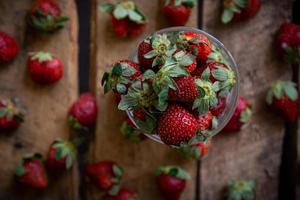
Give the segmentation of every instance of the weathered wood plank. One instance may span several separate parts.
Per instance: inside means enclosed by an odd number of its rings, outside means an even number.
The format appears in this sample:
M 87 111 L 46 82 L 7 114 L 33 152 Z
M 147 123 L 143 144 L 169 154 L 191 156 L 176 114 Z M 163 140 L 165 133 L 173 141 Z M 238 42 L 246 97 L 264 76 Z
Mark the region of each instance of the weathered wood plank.
M 21 46 L 21 51 L 14 62 L 6 66 L 0 68 L 0 95 L 5 97 L 18 96 L 26 106 L 28 111 L 25 119 L 25 123 L 15 132 L 9 135 L 0 135 L 0 160 L 6 164 L 1 166 L 0 171 L 0 199 L 37 199 L 41 200 L 52 199 L 78 199 L 77 194 L 77 170 L 76 165 L 72 170 L 61 176 L 55 177 L 51 177 L 49 188 L 42 192 L 36 192 L 30 191 L 15 183 L 14 178 L 14 171 L 17 164 L 24 154 L 34 152 L 41 152 L 45 154 L 50 144 L 57 138 L 69 138 L 69 132 L 66 117 L 70 104 L 77 98 L 77 16 L 75 2 L 68 0 L 62 0 L 58 2 L 62 9 L 64 15 L 68 15 L 71 19 L 67 24 L 65 28 L 51 35 L 42 35 L 35 33 L 28 29 L 25 18 L 27 11 L 30 7 L 32 0 L 17 1 L 3 0 L 0 3 L 0 30 L 7 32 L 16 37 Z M 33 51 L 41 51 L 39 50 L 49 51 L 60 57 L 65 66 L 63 78 L 59 82 L 52 86 L 39 86 L 33 83 L 28 76 L 26 68 L 27 53 Z
M 92 63 L 96 63 L 91 67 L 96 67 L 95 71 L 96 75 L 95 83 L 99 106 L 99 114 L 94 142 L 92 143 L 89 154 L 90 162 L 108 159 L 118 162 L 125 169 L 125 175 L 123 180 L 123 184 L 135 190 L 139 195 L 141 199 L 145 200 L 162 199 L 156 187 L 154 180 L 154 169 L 160 165 L 179 165 L 185 168 L 193 175 L 193 179 L 190 180 L 184 193 L 182 199 L 190 200 L 194 199 L 195 185 L 194 179 L 195 169 L 195 162 L 186 160 L 176 152 L 168 147 L 149 140 L 138 144 L 133 144 L 129 141 L 125 141 L 121 136 L 119 132 L 119 127 L 124 115 L 116 109 L 112 95 L 104 95 L 100 82 L 103 72 L 108 69 L 109 65 L 120 59 L 128 58 L 130 53 L 145 36 L 155 31 L 164 27 L 159 5 L 159 1 L 147 1 L 145 0 L 136 2 L 146 14 L 149 19 L 148 25 L 144 34 L 136 39 L 122 39 L 118 38 L 112 33 L 110 25 L 110 20 L 108 15 L 100 12 L 98 7 L 101 3 L 108 2 L 115 2 L 111 0 L 107 1 L 101 0 L 97 0 L 94 6 L 95 16 L 93 35 L 94 35 L 94 41 L 93 43 L 95 59 Z M 100 193 L 90 186 L 88 192 L 88 199 L 99 199 Z M 192 18 L 190 20 L 189 26 L 196 26 L 197 22 L 196 16 L 196 9 L 194 9 Z
M 240 71 L 241 89 L 241 94 L 247 97 L 252 103 L 254 107 L 254 115 L 251 124 L 245 129 L 239 133 L 234 134 L 220 134 L 215 138 L 213 148 L 207 159 L 203 161 L 201 172 L 202 174 L 201 183 L 202 199 L 209 200 L 221 199 L 223 194 L 223 189 L 228 179 L 244 178 L 245 179 L 258 179 L 257 199 L 266 199 L 270 200 L 277 199 L 278 173 L 280 161 L 282 139 L 284 131 L 284 126 L 282 120 L 270 113 L 264 102 L 266 91 L 270 84 L 277 79 L 284 79 L 289 80 L 291 71 L 288 65 L 279 62 L 274 53 L 273 46 L 273 39 L 280 24 L 286 19 L 290 18 L 292 1 L 284 1 L 276 0 L 274 1 L 262 1 L 263 5 L 261 10 L 255 18 L 244 23 L 239 23 L 227 25 L 221 25 L 218 14 L 222 6 L 220 1 L 205 1 L 204 8 L 204 29 L 221 40 L 233 55 L 237 62 Z

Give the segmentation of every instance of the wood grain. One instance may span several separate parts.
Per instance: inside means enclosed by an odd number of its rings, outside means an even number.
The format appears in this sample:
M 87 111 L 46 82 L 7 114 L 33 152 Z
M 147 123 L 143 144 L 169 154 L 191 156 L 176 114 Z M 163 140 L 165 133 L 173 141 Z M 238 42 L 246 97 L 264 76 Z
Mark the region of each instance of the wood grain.
M 0 160 L 6 164 L 1 166 L 0 171 L 0 199 L 12 200 L 21 199 L 37 199 L 41 200 L 52 199 L 62 200 L 72 199 L 77 200 L 77 170 L 76 166 L 71 170 L 65 174 L 55 177 L 51 177 L 49 188 L 42 192 L 38 192 L 27 189 L 14 182 L 14 171 L 17 164 L 24 154 L 34 152 L 42 152 L 44 156 L 50 144 L 57 138 L 69 138 L 69 132 L 66 117 L 69 106 L 77 98 L 77 16 L 75 4 L 73 0 L 62 0 L 58 2 L 62 9 L 64 15 L 68 15 L 71 20 L 67 23 L 65 28 L 51 35 L 41 35 L 28 28 L 25 20 L 27 12 L 31 4 L 31 0 L 14 1 L 8 0 L 0 0 L 0 30 L 15 36 L 21 47 L 21 50 L 15 61 L 5 66 L 0 66 L 0 95 L 5 97 L 18 96 L 27 108 L 27 113 L 25 118 L 25 122 L 16 132 L 6 135 L 0 135 Z M 64 64 L 64 76 L 59 82 L 51 86 L 39 86 L 32 82 L 28 76 L 26 68 L 26 64 L 28 53 L 29 52 L 42 50 L 51 52 L 60 58 Z
M 94 28 L 92 32 L 94 39 L 92 45 L 94 48 L 93 53 L 95 60 L 92 62 L 96 76 L 94 82 L 100 110 L 96 129 L 95 138 L 91 146 L 89 156 L 89 161 L 93 162 L 108 159 L 113 160 L 120 164 L 125 170 L 125 175 L 123 181 L 123 185 L 131 188 L 139 194 L 140 199 L 146 200 L 161 199 L 154 180 L 154 171 L 157 166 L 162 165 L 179 165 L 188 170 L 192 175 L 193 179 L 188 182 L 187 187 L 183 195 L 182 199 L 190 200 L 194 199 L 195 189 L 194 187 L 195 183 L 195 162 L 186 160 L 174 150 L 150 140 L 138 144 L 134 144 L 129 141 L 124 140 L 120 134 L 119 127 L 125 114 L 118 111 L 114 102 L 112 95 L 103 95 L 103 89 L 100 85 L 100 81 L 103 73 L 107 70 L 109 65 L 121 59 L 128 58 L 130 53 L 146 35 L 165 27 L 161 13 L 159 0 L 151 1 L 142 0 L 136 2 L 145 13 L 149 20 L 145 33 L 138 38 L 134 39 L 121 39 L 116 37 L 111 31 L 109 15 L 99 12 L 99 5 L 105 2 L 115 2 L 111 1 L 97 0 L 94 4 L 94 14 L 95 20 L 93 24 Z M 91 185 L 87 192 L 87 199 L 91 200 L 98 199 L 101 194 Z M 194 8 L 193 13 L 188 26 L 196 26 L 197 22 L 196 16 L 198 16 Z
M 276 32 L 282 22 L 290 17 L 291 11 L 292 1 L 285 1 L 276 0 L 272 1 L 262 1 L 262 8 L 256 17 L 244 23 L 235 23 L 227 25 L 220 24 L 219 16 L 221 5 L 220 1 L 205 1 L 204 8 L 204 30 L 214 35 L 221 40 L 233 55 L 237 62 L 239 68 L 241 84 L 241 94 L 250 100 L 253 105 L 254 113 L 251 124 L 240 133 L 232 134 L 221 134 L 216 137 L 214 141 L 214 145 L 211 154 L 203 161 L 201 171 L 202 175 L 201 182 L 202 199 L 207 200 L 211 200 L 222 199 L 224 187 L 228 179 L 257 179 L 258 183 L 257 194 L 257 199 L 264 199 L 273 200 L 277 199 L 278 176 L 284 127 L 282 120 L 267 109 L 264 101 L 267 89 L 272 82 L 278 79 L 290 80 L 290 74 L 291 70 L 288 65 L 279 62 L 274 53 L 273 43 Z

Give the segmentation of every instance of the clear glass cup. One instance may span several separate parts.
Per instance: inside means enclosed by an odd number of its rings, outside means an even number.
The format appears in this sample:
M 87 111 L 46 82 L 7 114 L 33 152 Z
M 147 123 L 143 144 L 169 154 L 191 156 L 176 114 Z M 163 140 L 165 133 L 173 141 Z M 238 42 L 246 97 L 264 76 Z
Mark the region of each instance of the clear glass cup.
M 224 128 L 231 118 L 235 110 L 238 97 L 239 93 L 239 87 L 240 83 L 239 79 L 239 75 L 236 63 L 234 59 L 231 54 L 220 41 L 211 35 L 199 29 L 190 27 L 180 26 L 178 27 L 174 27 L 162 29 L 154 33 L 160 34 L 174 32 L 182 31 L 185 32 L 196 32 L 205 35 L 212 43 L 214 45 L 219 49 L 222 55 L 229 65 L 229 66 L 234 72 L 236 76 L 236 83 L 227 97 L 226 102 L 226 106 L 223 112 L 218 118 L 218 125 L 219 126 L 214 129 L 212 129 L 212 135 L 216 135 L 218 133 Z M 164 144 L 160 138 L 161 137 L 157 134 L 148 134 L 144 133 L 146 136 L 155 141 Z M 129 59 L 133 61 L 138 62 L 137 53 L 137 49 L 138 48 L 134 49 L 129 57 Z M 139 129 L 134 119 L 132 111 L 128 110 L 126 112 L 128 116 L 137 129 Z M 146 37 L 147 39 L 150 35 Z

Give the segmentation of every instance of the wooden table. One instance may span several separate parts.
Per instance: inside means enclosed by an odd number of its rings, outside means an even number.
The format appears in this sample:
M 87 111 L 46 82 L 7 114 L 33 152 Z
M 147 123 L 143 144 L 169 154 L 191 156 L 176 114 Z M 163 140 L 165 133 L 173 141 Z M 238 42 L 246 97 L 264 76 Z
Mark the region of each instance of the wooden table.
M 30 5 L 30 0 L 17 1 L 1 0 L 0 5 L 0 29 L 10 33 L 15 36 L 22 46 L 20 54 L 16 60 L 8 67 L 0 68 L 0 96 L 7 96 L 18 95 L 28 107 L 28 114 L 25 122 L 20 129 L 11 135 L 0 136 L 0 159 L 5 162 L 0 168 L 0 199 L 78 199 L 78 171 L 76 166 L 69 172 L 62 177 L 54 177 L 50 184 L 50 188 L 43 192 L 26 191 L 14 183 L 13 172 L 16 165 L 24 153 L 36 151 L 46 152 L 49 145 L 56 137 L 67 138 L 70 132 L 66 123 L 66 114 L 69 106 L 77 95 L 77 47 L 77 19 L 75 5 L 73 0 L 62 0 L 58 1 L 65 13 L 71 17 L 71 21 L 67 23 L 67 27 L 51 36 L 32 35 L 26 27 L 25 18 L 26 11 Z M 266 91 L 271 82 L 280 78 L 289 80 L 290 74 L 288 68 L 285 64 L 278 62 L 273 50 L 273 38 L 281 22 L 290 18 L 292 2 L 276 0 L 270 1 L 263 1 L 262 9 L 255 18 L 244 23 L 238 23 L 227 25 L 222 25 L 219 19 L 221 4 L 218 0 L 206 0 L 203 9 L 203 29 L 221 40 L 234 56 L 239 68 L 241 84 L 241 94 L 250 100 L 253 104 L 254 114 L 251 124 L 245 129 L 239 133 L 227 134 L 221 134 L 214 138 L 212 150 L 207 158 L 202 161 L 200 181 L 201 199 L 206 200 L 222 199 L 224 188 L 228 179 L 242 178 L 258 180 L 257 199 L 277 200 L 278 171 L 280 162 L 281 147 L 284 128 L 280 119 L 269 112 L 264 102 Z M 162 199 L 156 187 L 154 180 L 154 169 L 160 165 L 178 165 L 189 171 L 192 176 L 182 197 L 185 200 L 195 200 L 196 182 L 196 165 L 195 161 L 185 159 L 174 150 L 149 140 L 137 145 L 123 139 L 119 132 L 119 127 L 125 115 L 116 109 L 112 95 L 104 95 L 100 82 L 101 76 L 110 64 L 120 59 L 127 58 L 129 54 L 146 35 L 159 29 L 166 27 L 160 12 L 160 1 L 140 0 L 136 2 L 145 12 L 149 19 L 149 23 L 144 34 L 135 39 L 120 39 L 114 36 L 110 28 L 108 15 L 99 11 L 99 5 L 105 2 L 115 2 L 111 0 L 92 0 L 91 20 L 91 91 L 96 94 L 99 107 L 99 115 L 95 132 L 86 157 L 89 163 L 106 159 L 116 160 L 125 170 L 123 184 L 135 190 L 142 200 L 157 200 Z M 64 78 L 59 83 L 49 87 L 38 87 L 29 80 L 25 70 L 28 51 L 38 50 L 50 50 L 61 57 L 66 67 Z M 87 184 L 84 191 L 85 199 L 92 200 L 100 199 L 101 194 L 94 186 Z M 187 26 L 197 27 L 197 12 L 195 8 Z

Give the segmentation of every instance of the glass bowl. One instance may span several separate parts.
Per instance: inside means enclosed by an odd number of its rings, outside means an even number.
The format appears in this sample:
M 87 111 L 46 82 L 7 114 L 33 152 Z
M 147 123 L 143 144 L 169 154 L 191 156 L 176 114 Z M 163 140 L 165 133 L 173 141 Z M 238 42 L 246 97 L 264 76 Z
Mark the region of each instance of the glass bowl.
M 230 68 L 232 69 L 236 76 L 236 84 L 228 95 L 226 99 L 226 106 L 222 114 L 218 118 L 218 126 L 214 129 L 211 130 L 213 136 L 220 132 L 224 128 L 231 118 L 235 110 L 238 97 L 239 93 L 239 86 L 240 82 L 239 79 L 239 75 L 236 63 L 234 59 L 231 54 L 220 41 L 211 35 L 199 29 L 190 27 L 178 26 L 180 27 L 174 27 L 162 29 L 156 32 L 151 34 L 152 35 L 156 33 L 159 34 L 174 32 L 182 31 L 183 32 L 196 32 L 204 35 L 211 41 L 214 46 L 218 48 L 224 58 L 227 62 Z M 160 138 L 159 134 L 151 134 L 143 133 L 148 137 L 153 140 L 160 143 L 164 144 Z M 137 52 L 138 48 L 134 49 L 128 59 L 138 63 Z M 139 128 L 134 118 L 131 110 L 127 110 L 126 112 L 128 116 L 138 130 Z M 144 39 L 148 38 L 150 35 L 144 38 Z

